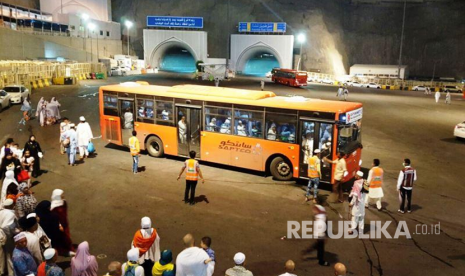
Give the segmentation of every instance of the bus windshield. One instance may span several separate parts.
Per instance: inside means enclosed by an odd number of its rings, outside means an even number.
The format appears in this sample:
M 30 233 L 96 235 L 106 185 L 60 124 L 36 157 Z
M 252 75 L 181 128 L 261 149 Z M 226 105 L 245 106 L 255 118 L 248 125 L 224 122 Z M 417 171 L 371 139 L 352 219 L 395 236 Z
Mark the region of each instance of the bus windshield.
M 343 152 L 347 154 L 352 152 L 361 146 L 361 120 L 359 120 L 351 124 L 339 125 L 338 128 L 338 152 Z

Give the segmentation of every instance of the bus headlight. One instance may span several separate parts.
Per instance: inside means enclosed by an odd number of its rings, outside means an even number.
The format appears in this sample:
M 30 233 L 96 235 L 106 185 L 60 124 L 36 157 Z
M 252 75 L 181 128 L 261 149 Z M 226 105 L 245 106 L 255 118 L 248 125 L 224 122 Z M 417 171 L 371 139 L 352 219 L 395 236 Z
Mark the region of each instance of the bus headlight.
M 359 166 L 363 165 L 362 164 L 362 160 L 360 158 L 359 162 Z

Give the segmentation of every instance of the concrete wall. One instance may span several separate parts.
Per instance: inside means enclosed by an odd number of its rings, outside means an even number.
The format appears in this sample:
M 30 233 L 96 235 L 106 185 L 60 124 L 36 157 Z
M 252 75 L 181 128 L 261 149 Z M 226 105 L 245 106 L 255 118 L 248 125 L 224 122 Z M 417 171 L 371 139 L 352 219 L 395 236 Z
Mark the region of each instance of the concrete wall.
M 0 60 L 26 59 L 49 58 L 62 57 L 79 61 L 90 61 L 92 60 L 97 61 L 97 39 L 85 39 L 74 37 L 55 36 L 43 35 L 38 35 L 15 31 L 7 28 L 0 28 L 0 45 L 5 45 L 0 52 Z M 99 57 L 112 56 L 116 54 L 121 54 L 122 50 L 122 42 L 119 40 L 98 40 Z
M 283 21 L 288 23 L 287 34 L 293 35 L 302 32 L 307 33 L 307 41 L 303 46 L 303 69 L 319 69 L 328 73 L 348 72 L 350 66 L 357 63 L 364 64 L 398 64 L 403 5 L 402 1 L 389 2 L 383 1 L 365 4 L 358 1 L 344 0 L 272 0 L 252 1 L 244 0 L 224 1 L 210 0 L 196 1 L 194 6 L 192 0 L 135 0 L 131 1 L 121 0 L 112 0 L 113 21 L 120 22 L 123 16 L 136 21 L 135 39 L 131 38 L 131 46 L 140 57 L 143 52 L 142 33 L 147 15 L 196 16 L 204 16 L 204 31 L 208 31 L 209 47 L 209 56 L 214 57 L 228 57 L 228 35 L 237 33 L 237 24 L 241 21 L 255 21 L 270 22 Z M 436 62 L 436 76 L 465 76 L 465 40 L 464 20 L 465 0 L 425 1 L 419 3 L 408 1 L 403 64 L 409 66 L 411 75 L 431 75 Z M 229 1 L 229 23 L 227 17 Z
M 106 21 L 102 21 L 92 20 L 91 22 L 96 26 L 92 37 L 102 39 L 110 39 L 117 40 L 121 39 L 121 27 L 120 23 Z M 77 37 L 89 37 L 90 30 L 85 27 L 88 22 L 83 22 L 79 16 L 70 14 L 63 14 L 56 17 L 60 23 L 69 25 L 70 35 Z M 99 32 L 102 31 L 102 33 Z
M 55 17 L 62 11 L 63 14 L 80 14 L 84 13 L 88 14 L 91 19 L 102 21 L 107 21 L 112 20 L 108 17 L 109 15 L 109 9 L 112 9 L 108 5 L 108 0 L 48 0 L 40 0 L 40 7 L 41 11 L 45 12 L 50 13 Z

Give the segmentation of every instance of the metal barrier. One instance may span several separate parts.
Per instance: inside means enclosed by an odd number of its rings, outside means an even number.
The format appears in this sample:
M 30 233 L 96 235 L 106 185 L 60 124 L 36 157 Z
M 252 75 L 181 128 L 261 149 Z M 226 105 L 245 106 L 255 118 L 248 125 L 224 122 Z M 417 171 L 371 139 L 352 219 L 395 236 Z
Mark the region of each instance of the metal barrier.
M 49 86 L 53 78 L 69 76 L 78 79 L 86 79 L 89 74 L 92 73 L 106 72 L 106 66 L 101 63 L 97 63 L 93 64 L 89 63 L 64 63 L 40 61 L 29 61 L 7 60 L 5 61 L 0 61 L 0 87 L 12 84 L 22 84 L 30 88 L 37 88 Z

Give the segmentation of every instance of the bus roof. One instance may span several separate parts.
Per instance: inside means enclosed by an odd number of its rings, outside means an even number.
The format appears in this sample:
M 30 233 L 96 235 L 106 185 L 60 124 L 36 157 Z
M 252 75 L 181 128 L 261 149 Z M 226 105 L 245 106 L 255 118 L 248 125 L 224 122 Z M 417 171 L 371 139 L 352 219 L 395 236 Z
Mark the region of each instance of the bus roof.
M 132 93 L 145 95 L 160 96 L 178 98 L 184 98 L 196 100 L 257 106 L 276 108 L 323 112 L 342 113 L 362 107 L 361 103 L 323 100 L 311 98 L 305 98 L 300 96 L 292 97 L 276 96 L 276 94 L 270 91 L 261 91 L 209 86 L 193 85 L 178 85 L 171 87 L 167 86 L 147 85 L 143 85 L 135 83 L 123 83 L 118 85 L 100 86 L 101 90 L 117 92 Z
M 286 72 L 301 73 L 307 74 L 307 72 L 305 71 L 300 71 L 292 69 L 277 68 L 273 68 L 273 70 L 278 71 Z

